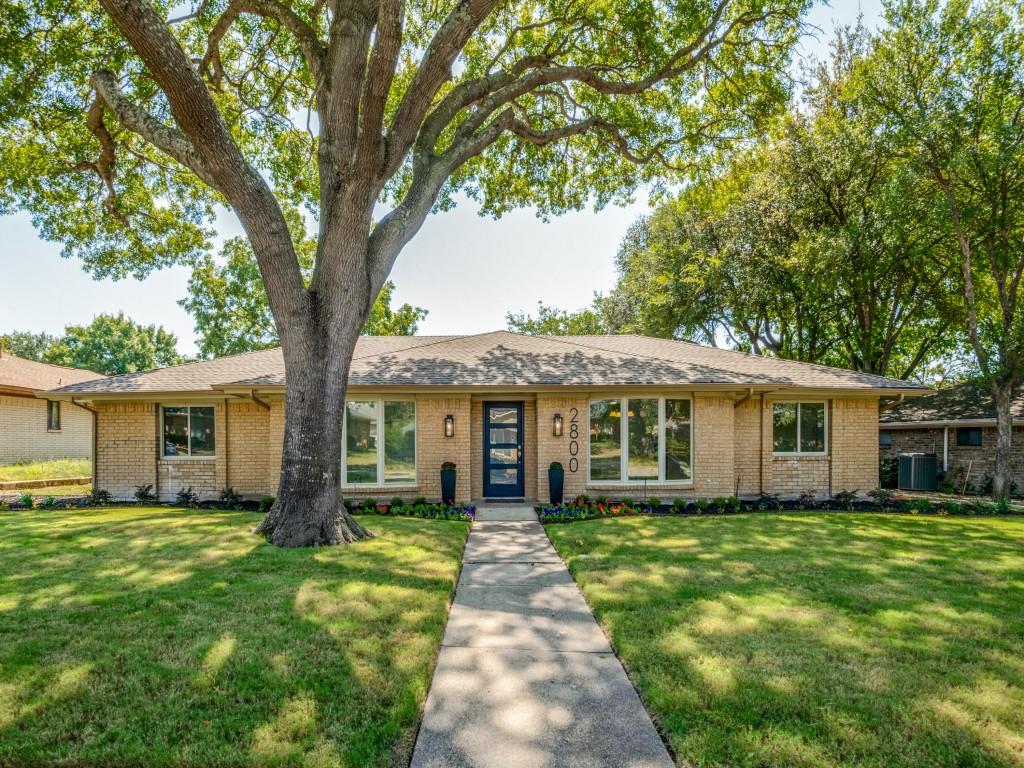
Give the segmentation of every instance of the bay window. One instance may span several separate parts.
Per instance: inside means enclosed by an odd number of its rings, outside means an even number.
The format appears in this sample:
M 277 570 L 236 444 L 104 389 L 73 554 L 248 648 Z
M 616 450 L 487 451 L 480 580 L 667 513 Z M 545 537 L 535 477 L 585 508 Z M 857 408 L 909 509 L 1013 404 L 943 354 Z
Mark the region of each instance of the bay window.
M 826 403 L 822 402 L 780 402 L 773 405 L 773 452 L 777 454 L 801 454 L 824 455 L 826 451 L 827 433 Z
M 372 399 L 346 401 L 342 457 L 343 483 L 347 485 L 414 485 L 416 481 L 416 464 L 415 403 L 411 401 Z
M 688 398 L 628 397 L 591 400 L 589 410 L 590 438 L 589 474 L 591 482 L 692 482 L 692 403 Z

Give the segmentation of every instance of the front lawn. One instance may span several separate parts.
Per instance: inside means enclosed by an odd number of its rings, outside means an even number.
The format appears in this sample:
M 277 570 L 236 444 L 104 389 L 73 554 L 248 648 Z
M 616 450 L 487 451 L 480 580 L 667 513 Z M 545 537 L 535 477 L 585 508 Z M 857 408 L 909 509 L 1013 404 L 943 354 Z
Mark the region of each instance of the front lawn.
M 91 477 L 91 462 L 86 459 L 59 459 L 57 460 L 27 462 L 12 464 L 0 464 L 0 482 L 13 481 L 25 481 L 70 478 Z
M 831 514 L 755 514 L 717 518 L 621 518 L 547 526 L 548 533 L 593 607 L 682 766 L 1024 766 L 1024 518 L 966 519 L 835 513 Z
M 0 512 L 0 765 L 66 762 L 79 765 L 213 766 L 262 765 L 364 766 L 406 764 L 439 645 L 469 525 L 464 522 L 362 517 L 376 538 L 353 546 L 297 550 L 276 549 L 249 532 L 260 516 L 245 512 L 130 507 L 80 511 Z

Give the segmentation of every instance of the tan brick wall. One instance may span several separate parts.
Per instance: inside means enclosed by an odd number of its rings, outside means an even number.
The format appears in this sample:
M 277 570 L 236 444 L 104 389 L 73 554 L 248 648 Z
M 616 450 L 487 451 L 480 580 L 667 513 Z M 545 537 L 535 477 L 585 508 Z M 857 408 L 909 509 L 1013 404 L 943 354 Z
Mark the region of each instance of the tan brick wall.
M 272 482 L 276 487 L 279 472 L 281 448 L 280 439 L 274 444 L 271 439 L 271 413 L 256 402 L 230 402 L 227 409 L 228 423 L 227 428 L 228 482 L 236 493 L 244 497 L 258 497 L 268 493 Z
M 586 492 L 588 467 L 587 459 L 588 453 L 587 414 L 588 402 L 585 396 L 568 397 L 547 395 L 538 395 L 535 406 L 536 462 L 536 475 L 537 499 L 543 503 L 549 500 L 548 468 L 553 461 L 561 462 L 565 473 L 564 494 L 567 499 Z M 553 418 L 557 412 L 563 416 L 563 436 L 555 437 L 552 433 Z M 576 414 L 577 438 L 573 439 L 572 425 L 573 408 Z M 578 461 L 572 464 L 573 457 Z M 574 446 L 577 454 L 573 455 Z
M 158 497 L 161 502 L 174 502 L 179 491 L 189 488 L 203 501 L 216 500 L 227 483 L 227 460 L 225 456 L 225 449 L 227 434 L 224 403 L 214 403 L 215 445 L 215 456 L 211 458 L 166 458 L 161 455 L 157 457 Z
M 694 494 L 704 497 L 732 496 L 735 492 L 736 475 L 734 461 L 735 440 L 734 417 L 735 411 L 733 399 L 726 396 L 694 396 L 693 416 L 694 420 Z
M 61 402 L 61 430 L 53 431 L 47 430 L 47 401 L 31 397 L 19 397 L 0 394 L 0 464 L 40 461 L 65 458 L 92 459 L 92 413 L 69 402 Z
M 276 495 L 280 480 L 280 467 L 282 462 L 285 418 L 285 404 L 284 399 L 268 400 L 270 407 L 268 414 L 269 423 L 268 428 L 268 444 L 269 450 L 268 459 L 269 465 L 266 494 Z
M 471 499 L 470 476 L 472 470 L 471 451 L 471 400 L 469 395 L 447 397 L 417 396 L 417 494 L 434 501 L 440 499 L 440 469 L 443 462 L 450 461 L 455 463 L 457 468 L 456 496 L 458 501 L 467 501 Z M 444 438 L 444 419 L 449 413 L 455 417 L 455 435 L 451 438 Z M 381 496 L 395 495 L 394 491 L 388 491 Z M 400 495 L 409 494 L 403 491 Z
M 771 486 L 765 492 L 785 498 L 793 498 L 808 492 L 817 497 L 826 497 L 830 495 L 830 459 L 826 457 L 802 456 L 779 456 L 771 458 Z
M 833 399 L 831 406 L 831 430 L 830 437 L 832 457 L 832 492 L 855 491 L 862 495 L 878 487 L 878 399 L 852 399 Z
M 484 400 L 473 398 L 471 402 L 470 431 L 471 475 L 471 499 L 481 499 L 483 495 L 483 426 Z
M 736 474 L 739 478 L 739 495 L 744 496 L 755 496 L 760 494 L 762 469 L 761 462 L 761 410 L 762 404 L 760 396 L 754 396 L 734 406 L 734 458 Z
M 96 404 L 97 424 L 96 487 L 110 493 L 115 500 L 133 500 L 136 488 L 141 485 L 157 485 L 156 461 L 157 457 L 157 408 L 155 403 L 133 402 L 101 402 Z

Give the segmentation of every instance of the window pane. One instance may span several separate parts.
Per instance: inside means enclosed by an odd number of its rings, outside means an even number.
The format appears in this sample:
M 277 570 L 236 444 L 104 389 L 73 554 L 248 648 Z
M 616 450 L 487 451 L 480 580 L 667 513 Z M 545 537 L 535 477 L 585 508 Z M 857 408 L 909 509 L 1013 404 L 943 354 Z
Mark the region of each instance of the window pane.
M 825 405 L 821 403 L 801 403 L 800 408 L 800 452 L 821 453 L 825 451 Z
M 415 404 L 411 402 L 384 402 L 385 431 L 385 456 L 384 477 L 385 483 L 416 483 L 415 466 Z
M 489 410 L 489 422 L 499 424 L 518 424 L 518 409 L 514 408 L 500 407 L 491 407 Z
M 348 484 L 369 483 L 377 483 L 377 424 L 378 418 L 376 401 L 351 401 L 346 403 L 346 451 L 347 457 L 346 480 Z
M 658 480 L 658 401 L 654 399 L 628 399 L 628 436 L 627 443 L 628 457 L 627 474 L 629 480 Z
M 512 427 L 510 428 L 490 428 L 489 444 L 516 444 L 518 439 L 518 427 Z
M 797 452 L 797 405 L 793 403 L 776 403 L 773 408 L 773 451 L 778 452 Z
M 518 481 L 518 473 L 515 467 L 496 469 L 493 468 L 489 470 L 489 485 L 516 485 Z
M 190 409 L 191 415 L 190 425 L 191 437 L 191 456 L 214 456 L 215 450 L 214 407 L 194 407 Z
M 165 456 L 188 456 L 188 408 L 182 407 L 168 407 L 163 409 L 164 417 L 164 448 L 163 452 Z
M 51 430 L 60 430 L 60 401 L 47 401 L 48 411 L 47 427 Z
M 621 480 L 621 446 L 620 442 L 621 424 L 620 400 L 598 400 L 590 403 L 590 476 L 592 480 Z
M 689 400 L 677 400 L 665 399 L 665 480 L 692 480 L 691 453 L 691 404 Z
M 489 463 L 492 465 L 500 465 L 507 464 L 516 465 L 518 462 L 518 452 L 517 448 L 491 448 L 489 451 Z

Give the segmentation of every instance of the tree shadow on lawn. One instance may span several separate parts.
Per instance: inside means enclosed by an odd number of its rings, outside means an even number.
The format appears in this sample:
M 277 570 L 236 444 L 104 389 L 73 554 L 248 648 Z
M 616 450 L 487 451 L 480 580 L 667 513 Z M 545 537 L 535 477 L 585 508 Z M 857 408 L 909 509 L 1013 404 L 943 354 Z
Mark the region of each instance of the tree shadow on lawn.
M 155 509 L 11 513 L 0 520 L 0 763 L 41 763 L 181 765 L 383 765 L 407 761 L 440 640 L 469 525 L 457 522 L 365 518 L 377 537 L 355 546 L 297 550 L 274 549 L 250 532 L 258 518 L 250 513 Z
M 629 518 L 548 527 L 552 538 L 609 634 L 681 764 L 792 766 L 1024 766 L 1024 518 L 964 519 L 871 515 L 815 514 L 673 519 Z

